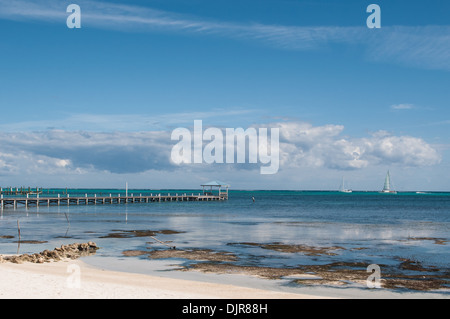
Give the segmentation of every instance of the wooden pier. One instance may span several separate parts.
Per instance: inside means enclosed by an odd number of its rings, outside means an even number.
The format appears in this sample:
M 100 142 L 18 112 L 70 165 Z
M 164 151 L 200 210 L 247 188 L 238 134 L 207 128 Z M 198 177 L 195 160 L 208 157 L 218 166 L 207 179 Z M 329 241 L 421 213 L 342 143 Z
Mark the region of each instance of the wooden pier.
M 11 187 L 5 188 L 0 187 L 0 195 L 15 196 L 30 195 L 43 194 L 43 188 L 37 188 L 39 187 L 34 188 L 28 187 L 29 188 L 23 187 L 19 187 L 21 188 L 15 187 L 16 188 Z
M 183 193 L 185 194 L 152 194 L 148 195 L 139 194 L 139 196 L 132 195 L 130 196 L 123 196 L 120 194 L 111 194 L 108 196 L 86 195 L 83 197 L 73 197 L 69 195 L 59 195 L 56 197 L 42 197 L 37 194 L 35 198 L 28 195 L 25 197 L 15 197 L 5 198 L 1 194 L 0 201 L 0 209 L 10 208 L 27 207 L 75 205 L 93 205 L 116 204 L 139 203 L 166 202 L 211 201 L 220 201 L 228 199 L 228 193 L 219 193 L 218 195 L 204 194 L 189 194 Z

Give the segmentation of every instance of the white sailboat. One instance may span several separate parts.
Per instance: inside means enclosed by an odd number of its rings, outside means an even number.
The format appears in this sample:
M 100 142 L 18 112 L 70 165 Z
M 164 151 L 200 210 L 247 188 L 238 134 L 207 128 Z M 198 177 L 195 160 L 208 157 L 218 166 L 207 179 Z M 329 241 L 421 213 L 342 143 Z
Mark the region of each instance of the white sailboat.
M 389 169 L 388 171 L 385 180 L 384 186 L 383 189 L 380 193 L 394 194 L 398 194 L 397 193 L 395 190 L 391 190 L 391 186 L 390 175 Z
M 346 193 L 352 193 L 352 190 L 350 189 L 346 189 L 345 187 L 344 178 L 342 178 L 342 184 L 340 189 L 339 192 Z

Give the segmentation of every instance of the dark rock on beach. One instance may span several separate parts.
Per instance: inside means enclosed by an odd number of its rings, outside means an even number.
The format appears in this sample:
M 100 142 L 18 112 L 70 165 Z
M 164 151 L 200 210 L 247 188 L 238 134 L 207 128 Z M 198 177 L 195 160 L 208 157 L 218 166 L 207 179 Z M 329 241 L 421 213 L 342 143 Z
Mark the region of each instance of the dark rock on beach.
M 25 262 L 38 263 L 42 263 L 62 260 L 65 259 L 76 259 L 80 257 L 94 254 L 100 248 L 93 242 L 86 243 L 76 243 L 67 245 L 63 245 L 59 248 L 55 248 L 54 250 L 44 250 L 43 252 L 32 254 L 27 254 L 8 256 L 0 256 L 0 263 L 8 262 L 20 264 Z

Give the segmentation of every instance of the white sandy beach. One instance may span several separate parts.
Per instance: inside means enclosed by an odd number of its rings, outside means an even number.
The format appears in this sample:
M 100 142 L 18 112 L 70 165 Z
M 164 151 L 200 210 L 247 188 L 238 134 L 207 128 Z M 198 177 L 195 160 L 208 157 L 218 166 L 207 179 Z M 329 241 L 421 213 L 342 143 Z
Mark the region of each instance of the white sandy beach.
M 323 297 L 241 287 L 230 285 L 166 278 L 146 275 L 112 271 L 95 268 L 79 260 L 64 261 L 42 264 L 26 263 L 20 264 L 6 263 L 0 264 L 0 299 L 80 299 L 107 299 L 111 298 L 124 299 L 253 299 L 315 299 Z

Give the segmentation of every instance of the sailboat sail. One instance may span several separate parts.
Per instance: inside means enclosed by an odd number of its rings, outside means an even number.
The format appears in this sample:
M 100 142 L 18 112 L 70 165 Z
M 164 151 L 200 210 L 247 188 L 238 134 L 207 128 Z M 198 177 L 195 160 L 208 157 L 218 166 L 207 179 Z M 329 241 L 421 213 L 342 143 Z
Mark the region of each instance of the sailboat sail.
M 385 193 L 391 193 L 395 194 L 398 193 L 394 190 L 391 190 L 390 172 L 388 170 L 385 180 L 383 190 L 380 192 Z
M 386 176 L 384 186 L 383 191 L 388 192 L 390 191 L 390 175 L 389 171 L 388 171 Z

